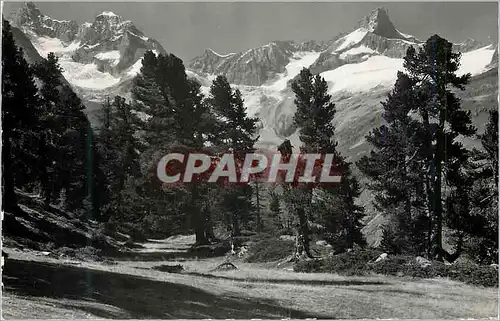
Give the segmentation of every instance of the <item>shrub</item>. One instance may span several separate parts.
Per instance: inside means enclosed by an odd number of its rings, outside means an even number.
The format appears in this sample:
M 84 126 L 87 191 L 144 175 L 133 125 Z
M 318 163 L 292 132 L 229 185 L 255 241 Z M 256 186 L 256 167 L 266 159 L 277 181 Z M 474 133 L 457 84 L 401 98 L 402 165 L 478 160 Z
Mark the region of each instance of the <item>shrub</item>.
M 260 241 L 254 244 L 249 250 L 250 254 L 245 261 L 253 263 L 258 262 L 270 262 L 280 260 L 285 258 L 291 255 L 295 250 L 295 244 L 293 241 L 289 241 L 281 240 L 273 238 L 269 238 Z
M 498 287 L 499 272 L 497 267 L 488 265 L 479 265 L 472 263 L 458 263 L 449 265 L 436 261 L 431 261 L 429 265 L 423 266 L 417 263 L 415 257 L 400 255 L 390 255 L 385 259 L 376 263 L 368 263 L 372 260 L 378 257 L 381 253 L 380 251 L 366 249 L 348 252 L 317 260 L 309 260 L 297 262 L 294 266 L 294 272 L 304 272 L 309 273 L 313 272 L 334 273 L 345 275 L 365 275 L 373 272 L 381 275 L 406 276 L 417 278 L 425 278 L 446 277 L 458 281 L 473 285 L 491 287 Z
M 389 275 L 397 275 L 402 273 L 405 274 L 413 270 L 412 263 L 412 257 L 407 256 L 393 255 L 389 255 L 386 259 L 370 265 L 370 270 L 378 274 Z
M 320 272 L 324 272 L 324 260 L 303 260 L 305 261 L 300 261 L 294 264 L 293 268 L 295 272 L 309 273 Z
M 192 256 L 196 256 L 200 258 L 204 258 L 224 256 L 228 252 L 229 252 L 231 248 L 229 242 L 223 241 L 218 243 L 207 245 L 198 245 L 190 247 L 188 251 Z
M 499 274 L 498 269 L 492 266 L 483 266 L 471 263 L 458 263 L 446 267 L 447 276 L 451 279 L 474 285 L 490 287 L 498 287 L 498 282 Z
M 364 275 L 369 271 L 368 262 L 378 257 L 381 253 L 380 251 L 371 249 L 359 249 L 351 252 L 347 252 L 324 258 L 323 260 L 315 260 L 298 262 L 294 266 L 294 271 L 301 272 L 315 272 L 336 273 L 346 275 Z
M 333 272 L 345 275 L 365 275 L 368 271 L 368 263 L 378 256 L 383 253 L 377 250 L 367 249 L 360 249 L 355 251 L 347 252 L 335 255 L 327 259 L 324 264 L 325 271 L 331 273 Z

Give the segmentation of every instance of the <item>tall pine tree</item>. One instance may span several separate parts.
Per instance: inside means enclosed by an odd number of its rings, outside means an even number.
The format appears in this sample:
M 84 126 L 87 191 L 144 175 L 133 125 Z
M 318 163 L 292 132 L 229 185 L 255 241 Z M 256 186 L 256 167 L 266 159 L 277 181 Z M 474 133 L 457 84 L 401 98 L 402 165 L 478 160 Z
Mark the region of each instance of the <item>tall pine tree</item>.
M 32 182 L 38 178 L 37 168 L 38 156 L 35 152 L 38 144 L 39 119 L 40 115 L 39 100 L 32 70 L 24 58 L 22 49 L 16 46 L 9 23 L 3 19 L 2 38 L 2 149 L 3 211 L 18 211 L 15 187 Z
M 404 61 L 404 66 L 409 76 L 415 84 L 419 103 L 415 110 L 421 118 L 421 153 L 424 158 L 425 177 L 427 183 L 425 192 L 428 197 L 428 207 L 432 215 L 432 256 L 439 261 L 449 254 L 444 250 L 442 241 L 444 205 L 446 195 L 446 176 L 448 172 L 454 171 L 456 167 L 467 162 L 467 152 L 456 138 L 473 136 L 476 130 L 472 125 L 470 113 L 461 109 L 460 102 L 452 88 L 464 90 L 470 78 L 470 74 L 457 77 L 457 71 L 460 65 L 460 53 L 452 51 L 452 44 L 437 35 L 430 37 L 418 52 L 412 47 L 408 48 Z
M 404 73 L 399 72 L 394 88 L 385 102 L 381 102 L 384 109 L 382 116 L 386 124 L 371 131 L 367 137 L 367 141 L 374 147 L 368 156 L 364 156 L 357 164 L 358 168 L 369 178 L 368 187 L 373 193 L 375 209 L 390 218 L 390 224 L 385 229 L 382 244 L 386 245 L 384 250 L 394 253 L 412 253 L 416 255 L 426 255 L 429 244 L 429 217 L 424 205 L 426 199 L 422 197 L 424 188 L 423 174 L 421 170 L 421 159 L 418 154 L 419 142 L 417 135 L 419 131 L 419 124 L 417 120 L 413 119 L 410 112 L 418 102 L 414 88 L 414 82 Z
M 294 123 L 299 131 L 299 137 L 302 143 L 301 153 L 332 154 L 335 167 L 342 178 L 339 184 L 327 186 L 321 184 L 318 192 L 320 196 L 315 202 L 325 204 L 325 210 L 322 220 L 326 229 L 326 237 L 335 247 L 337 251 L 344 251 L 356 244 L 364 247 L 365 241 L 361 231 L 362 226 L 361 221 L 364 215 L 364 209 L 355 203 L 360 194 L 360 187 L 350 168 L 351 164 L 347 162 L 337 149 L 337 143 L 334 136 L 335 129 L 332 123 L 336 110 L 329 94 L 327 82 L 319 75 L 313 76 L 309 69 L 304 68 L 297 79 L 292 84 L 292 89 L 295 94 L 295 102 L 297 109 L 294 118 Z M 299 220 L 299 231 L 305 242 L 304 247 L 308 251 L 309 234 L 308 219 L 312 216 L 306 212 L 311 208 L 312 196 L 312 190 L 304 187 L 301 191 L 302 197 L 296 198 L 303 200 L 302 204 L 296 207 Z
M 234 155 L 236 160 L 243 162 L 246 154 L 254 151 L 254 145 L 258 138 L 256 135 L 257 129 L 256 124 L 258 120 L 247 116 L 241 93 L 238 89 L 233 90 L 227 80 L 224 76 L 218 76 L 213 82 L 208 100 L 215 114 L 219 121 L 214 129 L 219 131 L 219 136 L 218 147 L 224 151 L 231 151 Z M 252 196 L 253 192 L 250 184 L 233 188 L 225 188 L 223 192 L 223 200 L 221 206 L 226 215 L 226 219 L 232 230 L 233 236 L 239 236 L 242 224 L 249 223 L 253 214 L 255 209 L 252 200 Z

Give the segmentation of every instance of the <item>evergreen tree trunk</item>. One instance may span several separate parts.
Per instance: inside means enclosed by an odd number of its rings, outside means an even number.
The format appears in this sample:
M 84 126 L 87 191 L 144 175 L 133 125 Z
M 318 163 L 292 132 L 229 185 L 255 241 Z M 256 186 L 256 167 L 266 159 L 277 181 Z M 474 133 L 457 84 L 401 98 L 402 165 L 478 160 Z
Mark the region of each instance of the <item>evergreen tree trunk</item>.
M 427 164 L 427 168 L 425 180 L 426 203 L 426 211 L 428 215 L 429 220 L 428 233 L 428 237 L 427 254 L 428 258 L 432 258 L 433 254 L 433 250 L 435 238 L 435 234 L 436 230 L 434 227 L 435 220 L 434 217 L 434 206 L 433 201 L 434 195 L 433 190 L 431 186 L 433 178 L 435 173 L 432 172 L 432 151 L 431 140 L 429 115 L 427 111 L 424 111 L 423 116 L 423 122 L 426 133 L 425 145 Z
M 240 226 L 238 220 L 238 216 L 236 214 L 232 214 L 232 224 L 233 236 L 240 236 L 241 234 Z
M 296 248 L 294 258 L 299 259 L 302 257 L 313 258 L 310 249 L 310 233 L 308 224 L 307 215 L 305 208 L 307 208 L 307 204 L 309 204 L 311 195 L 311 190 L 305 191 L 307 192 L 299 191 L 300 195 L 301 196 L 295 195 L 291 201 L 293 202 L 293 206 L 292 206 L 294 213 L 299 220 L 298 224 L 296 227 Z M 297 191 L 287 185 L 285 192 L 292 192 Z M 299 204 L 296 203 L 298 200 Z
M 2 153 L 2 162 L 3 194 L 3 198 L 2 202 L 3 206 L 2 210 L 7 211 L 17 212 L 19 209 L 17 202 L 17 197 L 15 191 L 15 187 L 12 166 L 12 154 L 11 150 L 12 150 L 9 134 L 8 136 L 8 131 L 4 131 L 2 139 L 3 140 Z
M 211 242 L 215 241 L 215 234 L 213 229 L 213 225 L 212 216 L 210 212 L 208 210 L 206 213 L 206 236 L 209 242 Z
M 193 217 L 195 220 L 195 229 L 196 241 L 196 245 L 205 245 L 209 244 L 209 242 L 207 236 L 205 225 L 205 221 L 201 214 L 200 210 L 194 206 L 192 208 L 193 212 L 194 210 Z
M 260 193 L 259 182 L 256 181 L 255 185 L 256 193 L 256 207 L 257 205 L 256 214 L 256 230 L 259 231 L 261 230 L 262 225 L 260 211 Z
M 40 138 L 39 147 L 39 154 L 41 158 L 39 167 L 40 173 L 40 182 L 42 190 L 42 193 L 44 201 L 44 207 L 47 208 L 49 207 L 51 200 L 51 192 L 49 184 L 50 184 L 49 179 L 48 167 L 49 165 L 47 161 L 48 160 L 47 155 L 47 150 L 46 146 L 47 138 L 45 133 L 42 133 Z
M 434 166 L 435 166 L 434 197 L 434 201 L 433 205 L 434 209 L 435 229 L 434 234 L 435 232 L 435 249 L 434 253 L 435 259 L 439 261 L 443 261 L 442 250 L 442 206 L 442 197 L 441 193 L 442 183 L 442 164 L 444 151 L 443 146 L 443 137 L 444 137 L 442 128 L 444 127 L 444 121 L 445 120 L 441 119 L 441 123 L 437 135 L 436 151 L 435 162 Z
M 198 223 L 196 226 L 195 230 L 196 240 L 196 245 L 205 245 L 209 244 L 208 240 L 205 233 L 205 229 L 204 229 L 203 225 Z
M 299 218 L 299 229 L 298 227 L 299 240 L 300 244 L 303 249 L 303 253 L 297 253 L 299 256 L 304 254 L 309 258 L 313 258 L 313 257 L 310 251 L 310 234 L 308 226 L 306 214 L 304 209 L 302 206 L 297 209 L 297 213 Z
M 196 205 L 198 201 L 199 196 L 199 192 L 197 186 L 193 186 L 191 193 L 191 209 L 195 227 L 196 245 L 205 245 L 209 244 L 206 232 L 205 223 L 205 219 L 202 215 L 200 208 Z

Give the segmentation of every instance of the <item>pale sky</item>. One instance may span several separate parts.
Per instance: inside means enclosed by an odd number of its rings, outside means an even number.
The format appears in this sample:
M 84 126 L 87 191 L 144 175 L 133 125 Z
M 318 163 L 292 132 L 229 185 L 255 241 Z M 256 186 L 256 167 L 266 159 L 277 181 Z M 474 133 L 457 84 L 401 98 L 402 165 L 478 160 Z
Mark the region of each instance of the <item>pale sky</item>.
M 96 2 L 35 2 L 42 12 L 57 19 L 63 20 L 75 20 L 79 23 L 92 20 L 101 11 L 112 11 L 135 23 L 146 35 L 159 41 L 167 51 L 173 53 L 186 61 L 203 53 L 204 48 L 211 48 L 222 54 L 241 51 L 266 44 L 274 40 L 293 40 L 297 41 L 318 40 L 327 40 L 342 32 L 351 30 L 360 19 L 379 6 L 387 9 L 391 19 L 398 30 L 424 40 L 436 33 L 452 42 L 460 42 L 470 38 L 487 41 L 490 36 L 496 41 L 498 37 L 498 3 L 464 2 L 431 2 L 398 2 L 380 3 L 374 2 L 352 3 L 328 3 L 322 2 L 296 3 L 251 3 L 231 2 L 223 3 L 170 3 Z M 22 3 L 4 3 L 4 15 L 7 16 Z

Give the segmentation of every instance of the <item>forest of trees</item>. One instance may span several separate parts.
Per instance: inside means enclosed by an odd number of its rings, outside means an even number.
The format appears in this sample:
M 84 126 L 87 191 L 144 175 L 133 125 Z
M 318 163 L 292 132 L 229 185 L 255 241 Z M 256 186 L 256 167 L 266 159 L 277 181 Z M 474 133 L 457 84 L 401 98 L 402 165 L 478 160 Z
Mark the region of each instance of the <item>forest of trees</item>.
M 465 90 L 471 75 L 456 76 L 461 54 L 452 51 L 451 43 L 437 36 L 431 37 L 420 51 L 410 47 L 404 59 L 404 71 L 399 72 L 395 85 L 383 105 L 384 125 L 372 130 L 367 138 L 372 147 L 371 152 L 353 165 L 339 152 L 332 121 L 336 116 L 336 108 L 324 79 L 304 68 L 292 83 L 297 111 L 293 119 L 303 146 L 293 149 L 289 141 L 284 141 L 279 150 L 284 157 L 293 153 L 333 153 L 342 179 L 340 184 L 305 188 L 283 183 L 278 189 L 255 181 L 239 187 L 201 182 L 165 187 L 155 174 L 158 162 L 166 153 L 200 150 L 215 156 L 222 152 L 232 152 L 239 161 L 254 150 L 258 136 L 257 119 L 247 116 L 240 90 L 232 88 L 224 76 L 219 76 L 213 81 L 208 96 L 202 95 L 200 83 L 187 77 L 183 61 L 172 54 L 145 53 L 140 72 L 134 81 L 131 101 L 121 97 L 111 97 L 102 105 L 99 124 L 92 127 L 84 112 L 85 106 L 62 77 L 62 70 L 54 53 L 36 64 L 28 64 L 14 41 L 8 22 L 4 20 L 2 38 L 2 192 L 4 211 L 23 215 L 16 197 L 17 190 L 34 191 L 41 195 L 46 205 L 55 204 L 65 210 L 79 213 L 81 218 L 102 222 L 137 239 L 167 237 L 174 234 L 195 233 L 198 246 L 216 242 L 222 231 L 236 237 L 246 230 L 279 234 L 288 232 L 298 235 L 297 256 L 313 257 L 309 244 L 314 237 L 326 240 L 337 253 L 367 245 L 361 230 L 365 209 L 357 203 L 362 190 L 354 166 L 366 177 L 376 210 L 388 217 L 390 223 L 385 228 L 381 247 L 387 252 L 419 255 L 434 259 L 453 261 L 464 252 L 480 263 L 495 263 L 498 256 L 497 184 L 498 180 L 498 110 L 492 110 L 486 130 L 479 138 L 482 144 L 481 150 L 464 148 L 459 138 L 477 135 L 469 113 L 463 110 L 454 90 Z M 451 254 L 442 247 L 444 233 L 456 250 Z

